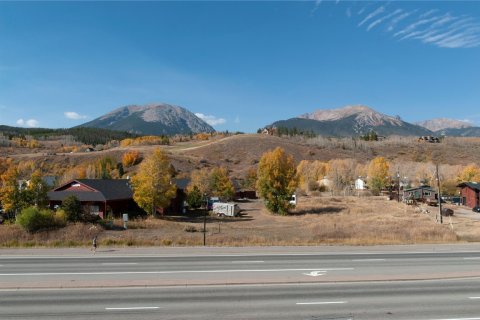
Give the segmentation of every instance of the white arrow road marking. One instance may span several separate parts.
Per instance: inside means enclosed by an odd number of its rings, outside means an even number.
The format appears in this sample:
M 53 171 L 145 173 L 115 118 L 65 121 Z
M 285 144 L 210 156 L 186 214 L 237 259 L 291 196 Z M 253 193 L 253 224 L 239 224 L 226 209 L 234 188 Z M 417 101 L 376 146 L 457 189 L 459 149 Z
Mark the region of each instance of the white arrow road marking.
M 324 301 L 322 302 L 310 302 L 296 303 L 296 305 L 321 305 L 338 304 L 344 304 L 348 302 L 344 301 Z
M 110 311 L 121 310 L 119 311 L 130 310 L 151 310 L 160 309 L 160 307 L 111 307 L 109 308 L 105 308 L 105 310 Z
M 303 273 L 304 275 L 309 276 L 316 277 L 325 275 L 327 271 L 321 270 L 317 270 L 319 271 L 312 271 L 309 273 Z

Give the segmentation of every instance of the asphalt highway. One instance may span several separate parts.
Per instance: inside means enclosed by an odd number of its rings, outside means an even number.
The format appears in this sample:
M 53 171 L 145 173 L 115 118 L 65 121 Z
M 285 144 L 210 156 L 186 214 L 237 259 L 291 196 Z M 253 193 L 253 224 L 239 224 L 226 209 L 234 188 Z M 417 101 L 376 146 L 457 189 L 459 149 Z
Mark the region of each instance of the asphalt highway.
M 124 250 L 103 250 L 94 255 L 88 251 L 45 250 L 33 251 L 0 251 L 0 319 L 275 319 L 417 319 L 480 320 L 480 251 L 478 246 L 402 246 L 362 248 L 348 247 L 296 248 L 185 249 L 158 250 L 154 249 Z
M 70 289 L 0 290 L 0 319 L 196 319 L 301 319 L 320 320 L 335 319 L 339 320 L 414 319 L 429 319 L 469 320 L 480 319 L 480 280 L 438 280 L 391 282 L 325 283 L 293 285 L 261 285 L 136 288 Z
M 88 254 L 73 256 L 0 256 L 0 288 L 48 288 L 142 286 L 233 284 L 337 282 L 399 280 L 443 279 L 469 277 L 480 277 L 480 252 L 417 252 L 371 253 L 367 252 L 327 253 L 300 253 L 270 254 L 266 253 L 254 254 L 244 253 L 238 254 L 186 255 L 116 255 Z

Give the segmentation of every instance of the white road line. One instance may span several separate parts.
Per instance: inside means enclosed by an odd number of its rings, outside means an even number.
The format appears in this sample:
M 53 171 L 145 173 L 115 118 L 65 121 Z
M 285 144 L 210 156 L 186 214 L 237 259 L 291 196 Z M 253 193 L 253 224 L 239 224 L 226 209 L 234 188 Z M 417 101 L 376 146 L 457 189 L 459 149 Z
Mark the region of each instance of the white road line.
M 108 311 L 118 311 L 135 310 L 151 310 L 160 309 L 160 307 L 108 307 L 104 309 Z
M 478 317 L 474 317 L 476 318 L 451 318 L 435 319 L 430 319 L 433 320 L 480 320 L 480 318 Z
M 310 302 L 296 303 L 296 305 L 321 305 L 338 304 L 344 304 L 348 302 L 344 301 L 324 301 L 322 302 Z
M 109 266 L 124 265 L 138 265 L 138 263 L 102 263 L 102 265 Z
M 241 264 L 256 263 L 264 263 L 264 261 L 251 261 L 245 260 L 247 261 L 232 261 L 232 264 Z
M 465 260 L 480 260 L 480 257 L 464 257 L 466 258 L 462 258 Z
M 351 261 L 356 262 L 373 262 L 382 261 L 386 261 L 386 259 L 355 259 Z
M 314 271 L 318 270 L 327 271 L 337 271 L 354 270 L 354 268 L 303 268 L 301 269 L 244 269 L 222 270 L 201 270 L 167 271 L 130 271 L 108 272 L 82 272 L 38 273 L 1 273 L 0 276 L 51 276 L 74 275 L 116 275 L 139 274 L 172 274 L 195 273 L 234 273 L 245 272 L 243 273 L 252 272 L 278 272 L 301 271 Z
M 410 254 L 443 254 L 452 253 L 448 251 L 394 251 L 364 252 L 355 252 L 347 251 L 343 252 L 309 252 L 300 253 L 296 252 L 274 253 L 252 253 L 244 254 L 240 253 L 236 254 L 207 254 L 203 255 L 186 253 L 187 254 L 133 254 L 124 254 L 112 256 L 105 255 L 101 258 L 108 259 L 129 258 L 133 257 L 140 258 L 198 258 L 227 257 L 248 257 L 269 256 L 273 257 L 282 256 L 321 256 L 330 255 L 334 256 L 353 255 L 359 256 L 364 255 L 375 255 L 379 256 L 386 255 L 396 255 L 400 256 Z M 100 256 L 70 255 L 41 255 L 37 256 L 25 255 L 5 255 L 0 258 L 4 260 L 15 259 L 29 259 L 33 260 L 38 259 L 52 258 L 59 259 L 96 259 Z M 479 251 L 464 250 L 456 251 L 456 253 L 471 254 L 477 254 Z
M 480 295 L 479 297 L 469 297 L 469 299 L 475 300 L 476 299 L 480 299 Z

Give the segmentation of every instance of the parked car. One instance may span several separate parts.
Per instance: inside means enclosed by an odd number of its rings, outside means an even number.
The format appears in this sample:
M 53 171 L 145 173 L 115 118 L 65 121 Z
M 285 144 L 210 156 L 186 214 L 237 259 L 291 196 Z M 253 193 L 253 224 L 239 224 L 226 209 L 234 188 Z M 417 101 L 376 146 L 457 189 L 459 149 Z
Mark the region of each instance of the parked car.
M 480 213 L 480 207 L 478 206 L 477 206 L 473 208 L 472 211 Z
M 454 214 L 454 210 L 449 208 L 442 208 L 441 214 L 443 215 L 441 216 L 453 216 Z
M 462 201 L 462 198 L 460 197 L 452 197 L 451 200 L 452 203 L 456 205 L 461 205 Z
M 296 194 L 294 194 L 290 197 L 289 201 L 289 205 L 290 203 L 291 205 L 296 206 L 297 204 L 297 199 Z
M 219 202 L 220 202 L 220 201 L 219 197 L 212 197 L 208 199 L 207 208 L 207 210 L 212 210 L 213 208 L 213 204 Z

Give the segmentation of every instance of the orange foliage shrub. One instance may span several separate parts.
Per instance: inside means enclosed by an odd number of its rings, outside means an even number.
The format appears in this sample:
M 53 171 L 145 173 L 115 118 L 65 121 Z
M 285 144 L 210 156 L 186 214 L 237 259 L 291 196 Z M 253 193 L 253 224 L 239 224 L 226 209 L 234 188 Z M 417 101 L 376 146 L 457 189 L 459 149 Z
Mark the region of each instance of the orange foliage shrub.
M 209 134 L 205 133 L 199 133 L 194 136 L 195 141 L 196 140 L 208 140 L 210 136 Z
M 125 168 L 130 167 L 139 163 L 141 159 L 141 157 L 140 152 L 136 151 L 130 151 L 126 153 L 125 153 L 122 158 L 122 164 Z

